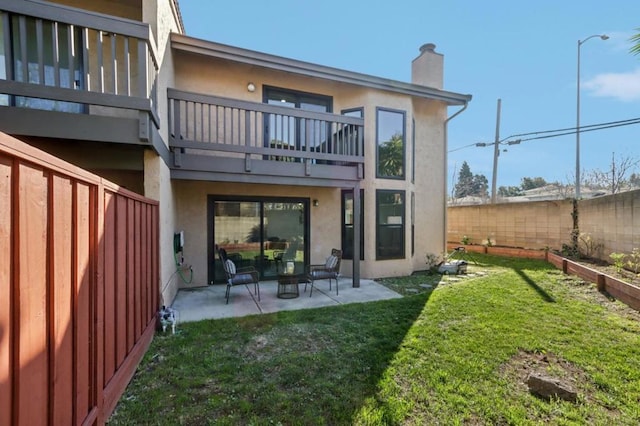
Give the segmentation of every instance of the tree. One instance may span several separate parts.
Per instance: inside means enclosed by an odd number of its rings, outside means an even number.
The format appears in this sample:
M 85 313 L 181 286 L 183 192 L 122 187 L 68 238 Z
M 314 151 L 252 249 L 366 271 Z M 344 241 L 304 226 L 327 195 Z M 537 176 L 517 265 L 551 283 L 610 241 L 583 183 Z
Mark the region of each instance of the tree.
M 521 189 L 524 191 L 537 188 L 543 187 L 547 185 L 547 182 L 542 177 L 528 178 L 530 177 L 525 177 L 521 179 Z
M 470 195 L 473 175 L 467 162 L 464 161 L 459 172 L 457 182 L 455 186 L 455 198 L 462 198 L 466 196 Z
M 635 188 L 640 188 L 640 174 L 634 173 L 632 173 L 629 178 L 629 185 Z
M 403 169 L 403 164 L 404 142 L 401 133 L 395 133 L 390 140 L 383 142 L 378 149 L 379 162 L 378 167 L 378 172 L 380 176 L 402 176 L 404 172 Z
M 523 196 L 521 187 L 517 186 L 500 186 L 498 189 L 498 196 L 503 197 L 508 197 Z
M 639 33 L 630 38 L 630 41 L 634 43 L 634 45 L 630 48 L 630 52 L 635 55 L 640 54 L 640 28 L 635 29 Z
M 626 156 L 619 156 L 616 158 L 615 153 L 612 153 L 612 158 L 609 170 L 603 171 L 596 169 L 587 173 L 585 180 L 585 184 L 592 187 L 606 189 L 610 191 L 613 194 L 617 193 L 629 185 L 629 179 L 627 178 L 627 174 L 640 163 L 640 160 Z
M 455 198 L 462 198 L 468 196 L 473 196 L 488 197 L 488 179 L 483 175 L 474 175 L 466 161 L 464 161 L 459 172 L 458 180 L 455 186 Z
M 471 195 L 479 196 L 484 198 L 488 197 L 488 179 L 483 175 L 474 174 L 472 182 L 472 191 Z

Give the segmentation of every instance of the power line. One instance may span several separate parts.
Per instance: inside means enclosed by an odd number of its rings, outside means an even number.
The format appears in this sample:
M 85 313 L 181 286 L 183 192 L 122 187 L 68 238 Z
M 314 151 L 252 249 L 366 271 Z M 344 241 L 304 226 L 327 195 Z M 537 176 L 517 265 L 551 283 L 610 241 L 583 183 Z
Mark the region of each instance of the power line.
M 600 128 L 606 128 L 615 127 L 632 124 L 636 124 L 640 121 L 640 117 L 630 119 L 608 122 L 590 125 L 580 126 L 581 132 L 586 131 L 582 129 L 590 129 L 595 128 L 596 131 Z M 552 130 L 539 131 L 519 134 L 514 134 L 500 140 L 500 142 L 513 138 L 518 137 L 534 135 L 541 134 L 551 133 L 568 132 L 560 135 L 575 133 L 577 128 L 575 127 L 570 127 L 568 128 L 564 128 Z
M 464 146 L 451 150 L 448 151 L 448 153 L 454 152 L 457 151 L 470 147 L 476 146 L 475 142 L 474 144 L 471 144 Z
M 636 124 L 640 124 L 640 119 L 635 119 L 635 121 L 625 122 L 627 123 L 621 124 L 601 125 L 598 127 L 588 128 L 593 126 L 589 126 L 581 127 L 581 133 L 612 128 L 619 127 Z M 570 131 L 551 135 L 541 136 L 529 138 L 521 139 L 521 141 L 535 140 L 540 139 L 544 139 L 572 134 L 576 133 L 575 132 L 575 127 L 573 132 Z
M 498 143 L 502 144 L 509 139 L 526 136 L 539 135 L 545 135 L 528 138 L 522 138 L 515 141 L 509 141 L 505 143 L 508 145 L 512 145 L 524 141 L 544 139 L 563 136 L 576 133 L 576 127 L 570 127 L 551 130 L 537 131 L 511 135 L 500 140 Z M 629 125 L 640 124 L 640 117 L 635 118 L 582 126 L 580 128 L 581 133 L 586 132 L 606 129 L 625 126 Z M 474 146 L 483 147 L 494 145 L 496 142 L 490 142 L 486 143 L 476 143 L 467 145 L 448 151 L 449 152 L 453 152 Z

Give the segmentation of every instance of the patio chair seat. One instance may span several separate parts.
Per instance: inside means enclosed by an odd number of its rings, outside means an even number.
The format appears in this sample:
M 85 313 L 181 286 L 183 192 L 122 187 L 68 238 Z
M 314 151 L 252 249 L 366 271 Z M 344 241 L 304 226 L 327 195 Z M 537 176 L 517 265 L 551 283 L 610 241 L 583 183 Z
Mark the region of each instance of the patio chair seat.
M 332 249 L 331 254 L 324 264 L 309 265 L 307 273 L 307 282 L 311 284 L 310 297 L 312 295 L 314 284 L 316 280 L 329 280 L 329 290 L 331 291 L 332 284 L 331 281 L 336 280 L 336 294 L 339 294 L 338 280 L 342 255 L 342 251 L 337 249 Z M 305 292 L 306 288 L 307 283 L 305 283 Z
M 219 247 L 218 254 L 227 278 L 227 285 L 225 294 L 226 302 L 228 305 L 231 287 L 238 285 L 244 285 L 248 288 L 248 284 L 254 284 L 254 292 L 257 296 L 260 302 L 259 273 L 255 268 L 251 267 L 242 268 L 238 269 L 233 261 L 228 257 L 225 249 Z

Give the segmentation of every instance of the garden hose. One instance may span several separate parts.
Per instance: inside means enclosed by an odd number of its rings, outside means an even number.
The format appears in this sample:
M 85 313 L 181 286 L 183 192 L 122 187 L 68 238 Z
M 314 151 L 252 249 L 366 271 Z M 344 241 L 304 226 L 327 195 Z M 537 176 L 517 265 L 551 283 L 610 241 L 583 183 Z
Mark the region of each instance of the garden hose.
M 182 262 L 178 260 L 178 252 L 174 251 L 174 257 L 177 268 L 177 272 L 180 277 L 185 284 L 191 284 L 191 283 L 193 279 L 193 270 L 191 266 L 189 268 L 190 273 L 189 275 L 189 279 L 187 280 L 184 275 L 183 272 Z

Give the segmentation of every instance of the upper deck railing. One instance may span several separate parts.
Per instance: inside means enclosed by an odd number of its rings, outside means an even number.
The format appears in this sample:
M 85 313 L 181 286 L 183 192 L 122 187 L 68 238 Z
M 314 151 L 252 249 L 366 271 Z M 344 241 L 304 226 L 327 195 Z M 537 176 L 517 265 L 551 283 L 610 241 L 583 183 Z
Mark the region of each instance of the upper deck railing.
M 302 110 L 275 105 L 251 102 L 168 89 L 170 147 L 209 153 L 216 150 L 216 156 L 242 157 L 254 159 L 348 166 L 361 166 L 364 162 L 363 118 Z
M 90 107 L 95 106 L 131 110 L 148 113 L 158 128 L 159 122 L 155 107 L 156 101 L 156 79 L 158 68 L 155 42 L 148 24 L 55 4 L 33 0 L 0 0 L 0 41 L 3 45 L 5 63 L 0 66 L 0 105 L 80 113 L 95 113 Z

